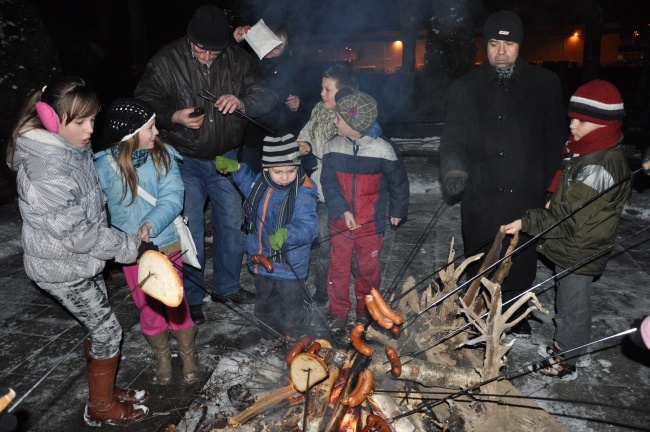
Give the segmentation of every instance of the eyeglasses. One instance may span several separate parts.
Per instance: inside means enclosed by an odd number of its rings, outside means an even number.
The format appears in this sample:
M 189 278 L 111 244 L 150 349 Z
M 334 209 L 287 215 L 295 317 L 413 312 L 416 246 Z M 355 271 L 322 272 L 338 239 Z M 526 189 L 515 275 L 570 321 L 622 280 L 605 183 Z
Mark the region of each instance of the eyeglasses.
M 195 56 L 203 56 L 207 54 L 209 57 L 213 59 L 217 57 L 221 52 L 222 51 L 209 51 L 200 49 L 195 45 L 191 43 L 191 47 Z

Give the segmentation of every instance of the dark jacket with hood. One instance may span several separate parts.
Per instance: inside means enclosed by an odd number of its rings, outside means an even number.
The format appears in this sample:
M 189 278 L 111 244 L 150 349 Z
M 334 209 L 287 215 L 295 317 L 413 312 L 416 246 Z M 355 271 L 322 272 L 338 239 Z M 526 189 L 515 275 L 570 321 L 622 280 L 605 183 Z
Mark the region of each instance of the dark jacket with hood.
M 551 198 L 549 209 L 534 209 L 527 211 L 522 220 L 522 231 L 535 235 L 552 225 L 587 202 L 600 193 L 629 176 L 629 167 L 622 146 L 619 144 L 614 147 L 574 157 L 563 171 L 558 188 Z M 624 206 L 631 193 L 631 182 L 627 181 L 609 191 L 545 234 L 537 249 L 554 263 L 563 268 L 567 268 L 613 244 L 619 220 Z M 604 271 L 610 253 L 606 253 L 574 270 L 576 274 L 598 276 Z
M 528 209 L 544 206 L 547 188 L 561 162 L 561 148 L 565 141 L 568 128 L 559 80 L 555 74 L 540 67 L 530 65 L 524 60 L 518 57 L 512 77 L 500 80 L 494 68 L 487 60 L 478 68 L 456 80 L 452 85 L 448 99 L 447 117 L 441 139 L 441 181 L 445 182 L 449 177 L 462 176 L 467 178 L 463 194 L 462 217 L 465 247 L 476 248 L 487 239 L 496 234 L 499 226 L 518 218 Z
M 214 108 L 212 103 L 198 95 L 208 96 L 203 89 L 218 97 L 225 94 L 231 94 L 237 97 L 244 103 L 246 116 L 257 117 L 269 111 L 277 101 L 278 96 L 258 79 L 254 71 L 255 64 L 249 54 L 239 47 L 233 44 L 228 45 L 209 65 L 203 65 L 194 59 L 188 38 L 184 37 L 162 48 L 150 61 L 142 77 L 135 90 L 135 97 L 149 103 L 156 112 L 156 123 L 160 130 L 162 139 L 176 148 L 181 155 L 205 160 L 209 160 L 241 145 L 244 131 L 247 121 L 236 114 L 224 115 Z M 192 130 L 171 121 L 175 111 L 198 106 L 204 107 L 206 116 L 201 129 Z

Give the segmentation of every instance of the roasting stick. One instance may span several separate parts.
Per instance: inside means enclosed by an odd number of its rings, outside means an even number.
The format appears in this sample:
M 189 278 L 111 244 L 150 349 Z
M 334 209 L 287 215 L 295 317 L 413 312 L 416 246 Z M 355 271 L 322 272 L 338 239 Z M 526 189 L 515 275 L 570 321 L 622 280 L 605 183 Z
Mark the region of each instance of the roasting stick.
M 309 403 L 309 391 L 308 389 L 305 393 L 304 411 L 303 414 L 303 429 L 302 427 L 303 432 L 306 432 L 307 428 L 308 407 Z M 309 369 L 302 369 L 304 370 L 302 371 L 307 373 L 306 381 L 306 385 L 309 390 L 310 386 L 310 380 L 311 368 L 307 368 Z
M 277 133 L 269 128 L 254 120 L 239 110 L 235 109 L 234 113 L 244 118 L 259 128 L 272 135 L 277 135 Z M 215 95 L 208 91 L 204 89 L 201 90 L 211 97 L 211 98 L 204 96 L 206 95 L 198 94 L 199 97 L 214 103 L 219 99 Z
M 414 409 L 393 417 L 394 420 L 409 416 L 418 412 L 425 408 L 431 408 L 446 402 L 447 400 L 456 398 L 464 395 L 468 395 L 470 391 L 477 389 L 492 382 L 504 379 L 510 379 L 518 375 L 514 372 L 525 371 L 525 375 L 541 365 L 555 357 L 567 358 L 565 354 L 578 350 L 635 332 L 638 328 L 632 328 L 588 343 L 577 347 L 572 348 L 556 354 L 555 353 L 540 360 L 529 362 L 512 370 L 510 373 L 502 373 L 492 378 L 483 381 L 469 387 L 464 388 L 455 393 L 448 394 L 448 397 L 438 400 L 424 403 Z
M 482 393 L 466 393 L 471 399 L 465 402 L 479 401 L 484 402 L 496 403 L 509 406 L 519 406 L 497 400 L 483 399 L 492 397 L 495 398 L 514 399 L 535 400 L 552 402 L 567 403 L 592 406 L 638 412 L 643 413 L 647 413 L 647 408 L 638 408 L 626 406 L 621 406 L 610 404 L 585 400 L 566 399 L 527 395 L 500 394 Z M 402 390 L 382 390 L 374 389 L 373 393 L 383 393 L 397 395 L 403 394 L 410 399 L 415 400 L 419 400 L 426 402 L 442 401 L 446 397 L 436 398 L 420 397 L 414 396 L 410 393 L 416 393 L 424 395 L 440 395 L 445 396 L 449 395 L 449 391 L 420 391 L 414 392 Z M 535 409 L 544 410 L 539 407 Z
M 260 319 L 253 314 L 250 313 L 237 304 L 228 299 L 228 303 L 235 307 L 234 310 L 248 319 L 259 324 L 264 328 L 272 332 L 281 339 L 282 339 L 285 344 L 289 344 L 291 342 L 288 338 L 277 331 Z M 170 261 L 171 263 L 176 269 L 183 270 L 183 267 L 176 264 Z M 188 273 L 183 273 L 185 278 L 186 277 L 192 280 L 192 276 Z M 204 291 L 208 291 L 204 289 Z
M 605 189 L 551 225 L 511 252 L 506 254 L 501 258 L 491 265 L 487 267 L 476 275 L 469 279 L 464 283 L 424 308 L 424 309 L 408 318 L 407 321 L 402 328 L 403 330 L 409 327 L 421 316 L 432 308 L 441 303 L 452 295 L 461 290 L 483 275 L 491 271 L 499 265 L 505 260 L 525 249 L 533 244 L 535 240 L 540 238 L 547 233 L 604 195 L 625 182 L 630 180 L 633 176 L 644 169 L 645 165 L 634 171 L 627 176 Z
M 392 303 L 391 296 L 394 292 L 397 286 L 397 281 L 403 273 L 406 268 L 410 263 L 412 258 L 415 253 L 420 247 L 425 237 L 438 219 L 439 214 L 441 214 L 441 210 L 444 211 L 445 202 L 443 201 L 438 208 L 421 234 L 416 243 L 412 249 L 402 265 L 396 274 L 393 280 L 386 291 L 384 297 L 389 304 Z
M 137 289 L 142 287 L 152 275 L 152 274 L 146 277 L 127 294 L 127 296 L 101 318 L 97 325 L 87 333 L 44 374 L 28 391 L 6 411 L 10 413 L 14 411 L 45 379 L 76 350 L 80 347 L 83 343 L 112 313 L 130 298 L 133 292 Z
M 562 271 L 557 274 L 552 276 L 537 284 L 508 301 L 502 304 L 506 305 L 517 300 L 519 298 L 527 293 L 536 289 L 550 281 L 563 276 L 568 273 L 571 272 L 589 262 L 618 245 L 628 240 L 637 236 L 650 228 L 650 225 L 649 225 L 630 235 L 595 253 Z M 427 347 L 419 350 L 400 354 L 400 357 L 412 357 L 401 364 L 405 365 L 413 361 L 414 358 L 423 353 L 429 350 L 448 339 L 458 334 L 472 325 L 468 323 L 445 335 Z M 486 312 L 480 317 L 483 318 L 488 315 L 489 312 Z M 390 370 L 385 372 L 390 374 Z M 647 241 L 647 239 L 642 241 L 643 242 Z

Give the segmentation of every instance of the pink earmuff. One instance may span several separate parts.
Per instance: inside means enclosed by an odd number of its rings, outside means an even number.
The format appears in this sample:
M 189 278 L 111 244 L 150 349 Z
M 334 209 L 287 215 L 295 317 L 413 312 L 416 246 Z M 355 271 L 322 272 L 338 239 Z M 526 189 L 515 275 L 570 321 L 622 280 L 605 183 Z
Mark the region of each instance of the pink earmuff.
M 51 106 L 44 102 L 36 102 L 35 107 L 38 115 L 43 125 L 47 130 L 51 132 L 58 133 L 59 127 L 59 119 L 56 113 Z

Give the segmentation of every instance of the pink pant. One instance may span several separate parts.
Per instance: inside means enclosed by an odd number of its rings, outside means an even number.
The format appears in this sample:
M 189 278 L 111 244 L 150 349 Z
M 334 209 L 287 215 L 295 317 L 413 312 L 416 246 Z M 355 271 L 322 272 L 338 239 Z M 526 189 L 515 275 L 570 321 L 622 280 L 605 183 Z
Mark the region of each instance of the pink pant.
M 177 308 L 169 307 L 157 300 L 147 295 L 140 289 L 132 289 L 138 285 L 138 264 L 122 266 L 129 289 L 133 290 L 131 294 L 135 304 L 140 311 L 141 330 L 144 335 L 153 336 L 160 334 L 168 329 L 175 330 L 182 330 L 193 326 L 194 324 L 191 318 L 187 301 L 185 294 L 182 302 Z M 174 252 L 167 257 L 172 261 L 180 278 L 183 282 L 182 265 L 181 256 L 179 252 Z
M 352 239 L 345 235 L 335 235 L 331 236 L 330 264 L 328 278 L 328 295 L 330 302 L 330 312 L 333 319 L 347 319 L 351 306 L 349 289 L 353 255 L 356 256 L 357 268 L 355 282 L 355 295 L 357 302 L 356 309 L 357 315 L 366 316 L 365 295 L 370 294 L 372 288 L 379 288 L 380 280 L 379 274 L 380 270 L 379 253 L 382 247 L 383 239 L 383 233 L 367 235 Z

